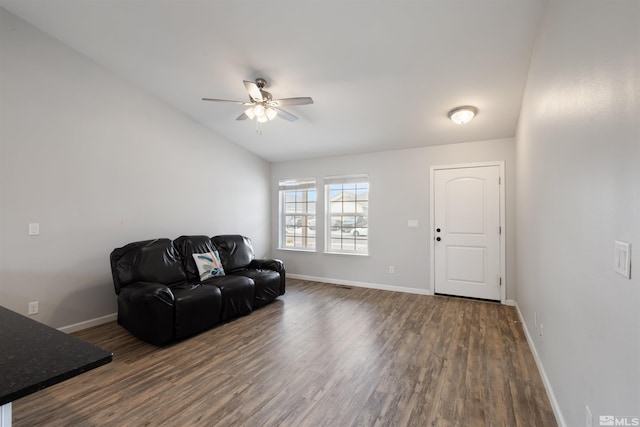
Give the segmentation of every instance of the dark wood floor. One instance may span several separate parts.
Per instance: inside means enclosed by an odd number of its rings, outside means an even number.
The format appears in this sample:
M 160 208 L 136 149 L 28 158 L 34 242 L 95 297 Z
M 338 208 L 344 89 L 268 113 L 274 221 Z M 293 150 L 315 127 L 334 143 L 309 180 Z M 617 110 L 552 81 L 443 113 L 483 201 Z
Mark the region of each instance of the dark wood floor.
M 534 361 L 513 307 L 454 298 L 425 296 L 288 280 L 287 293 L 275 302 L 248 315 L 166 348 L 157 348 L 135 339 L 113 322 L 74 334 L 113 352 L 114 362 L 13 403 L 14 426 L 159 426 L 537 426 L 557 425 Z

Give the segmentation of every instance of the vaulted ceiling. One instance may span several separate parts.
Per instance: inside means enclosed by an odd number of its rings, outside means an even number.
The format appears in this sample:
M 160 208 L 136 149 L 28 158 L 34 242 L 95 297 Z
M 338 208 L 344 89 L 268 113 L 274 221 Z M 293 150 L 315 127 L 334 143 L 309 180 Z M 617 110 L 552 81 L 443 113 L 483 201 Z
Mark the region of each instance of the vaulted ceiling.
M 315 0 L 0 0 L 0 5 L 233 142 L 270 161 L 279 161 L 500 138 L 514 136 L 542 8 L 543 0 Z M 300 119 L 292 123 L 277 119 L 264 125 L 262 135 L 257 134 L 255 122 L 234 120 L 245 108 L 240 105 L 203 102 L 202 97 L 247 100 L 247 93 L 241 81 L 265 77 L 274 98 L 309 96 L 316 102 L 312 105 L 285 107 Z M 471 104 L 480 110 L 475 120 L 463 126 L 453 124 L 446 116 L 451 107 Z

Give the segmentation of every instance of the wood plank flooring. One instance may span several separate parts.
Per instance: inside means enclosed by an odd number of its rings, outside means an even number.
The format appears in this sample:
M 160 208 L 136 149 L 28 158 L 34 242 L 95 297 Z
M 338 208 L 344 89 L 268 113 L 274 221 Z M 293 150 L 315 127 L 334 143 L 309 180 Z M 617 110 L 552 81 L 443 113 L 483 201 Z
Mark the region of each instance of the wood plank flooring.
M 13 403 L 14 426 L 411 426 L 556 426 L 556 422 L 514 307 L 455 298 L 424 296 L 360 288 L 351 288 L 289 279 L 286 294 L 271 305 L 163 349 L 139 341 L 113 322 L 74 334 L 115 353 L 113 362 Z

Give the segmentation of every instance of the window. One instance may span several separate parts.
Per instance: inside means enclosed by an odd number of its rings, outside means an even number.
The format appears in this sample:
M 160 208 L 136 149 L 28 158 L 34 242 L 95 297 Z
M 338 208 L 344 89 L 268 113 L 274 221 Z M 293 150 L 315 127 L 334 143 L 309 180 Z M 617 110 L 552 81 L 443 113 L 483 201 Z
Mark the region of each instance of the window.
M 367 174 L 356 176 L 334 177 L 325 178 L 326 209 L 326 246 L 326 252 L 335 253 L 368 254 L 368 219 L 369 185 Z
M 316 201 L 317 197 L 316 182 L 315 178 L 310 178 L 306 179 L 297 179 L 283 180 L 279 182 L 280 208 L 280 249 L 316 250 L 316 236 L 315 232 L 316 214 Z

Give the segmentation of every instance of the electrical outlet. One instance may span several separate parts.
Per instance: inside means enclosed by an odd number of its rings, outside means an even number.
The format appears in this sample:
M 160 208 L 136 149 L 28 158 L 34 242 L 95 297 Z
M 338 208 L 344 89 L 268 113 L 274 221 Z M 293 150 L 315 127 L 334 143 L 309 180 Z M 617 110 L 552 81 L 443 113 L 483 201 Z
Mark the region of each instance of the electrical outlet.
M 592 414 L 588 405 L 586 405 L 585 424 L 586 427 L 593 427 L 593 418 Z
M 35 302 L 30 302 L 28 305 L 28 315 L 34 315 L 39 313 L 39 302 L 37 301 L 33 301 Z
M 395 272 L 395 267 L 393 266 L 389 266 L 389 270 L 388 268 L 389 274 L 394 274 Z

